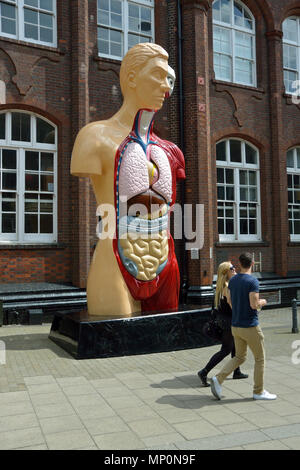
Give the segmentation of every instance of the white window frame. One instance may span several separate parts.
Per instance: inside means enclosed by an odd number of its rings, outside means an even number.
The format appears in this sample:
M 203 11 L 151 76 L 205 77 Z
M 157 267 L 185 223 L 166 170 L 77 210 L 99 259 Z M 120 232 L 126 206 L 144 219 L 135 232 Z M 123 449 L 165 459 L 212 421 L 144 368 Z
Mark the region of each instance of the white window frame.
M 256 24 L 255 19 L 251 11 L 243 2 L 236 0 L 230 0 L 231 6 L 231 24 L 220 21 L 213 18 L 213 30 L 215 26 L 225 29 L 230 32 L 231 51 L 230 54 L 220 54 L 222 55 L 226 55 L 231 58 L 231 80 L 223 78 L 216 77 L 217 80 L 226 81 L 230 83 L 234 83 L 247 86 L 257 87 L 257 71 L 256 48 Z M 236 43 L 235 36 L 238 32 L 247 34 L 252 37 L 253 45 L 253 57 L 252 61 L 245 59 L 252 63 L 253 82 L 251 83 L 244 82 L 236 80 L 236 58 L 238 58 L 236 55 Z M 239 26 L 235 25 L 234 16 L 234 3 L 238 4 L 247 11 L 250 16 L 253 23 L 253 29 L 251 32 L 249 29 Z
M 123 51 L 122 56 L 116 56 L 116 55 L 100 53 L 98 49 L 98 56 L 100 57 L 118 60 L 122 60 L 128 50 L 128 34 L 130 33 L 129 29 L 128 20 L 128 5 L 132 3 L 141 6 L 145 6 L 151 8 L 151 23 L 152 29 L 151 42 L 155 42 L 155 35 L 154 12 L 154 0 L 122 0 L 122 29 L 107 26 L 100 23 L 98 16 L 98 7 L 97 10 L 97 31 L 99 27 L 105 28 L 109 30 L 113 30 L 120 31 L 123 37 Z M 146 35 L 140 34 L 141 37 L 150 37 L 150 35 Z M 97 33 L 97 39 L 98 37 L 98 31 Z
M 283 72 L 288 71 L 290 71 L 298 74 L 297 75 L 296 81 L 300 79 L 300 17 L 298 16 L 292 16 L 287 18 L 286 18 L 283 23 L 282 29 L 284 32 L 284 25 L 285 21 L 294 19 L 297 20 L 297 42 L 287 39 L 283 34 L 283 40 L 282 38 L 283 46 L 283 64 L 284 66 L 284 45 L 296 47 L 297 49 L 297 55 L 296 53 L 297 61 L 297 70 L 295 70 L 283 67 Z M 286 94 L 291 94 L 289 95 L 295 94 L 290 91 L 286 89 L 285 83 L 285 79 L 284 81 L 284 85 Z M 295 92 L 300 89 L 299 88 L 299 83 L 295 88 Z
M 16 10 L 16 34 L 14 35 L 2 32 L 0 27 L 0 37 L 5 37 L 20 40 L 26 42 L 43 45 L 51 47 L 57 47 L 57 13 L 56 0 L 53 0 L 53 12 L 49 12 L 48 10 L 44 10 L 39 8 L 31 7 L 24 4 L 24 0 L 1 0 L 10 5 L 15 6 Z M 40 41 L 35 39 L 25 37 L 24 28 L 24 8 L 30 9 L 47 14 L 51 14 L 53 18 L 53 41 L 51 42 Z
M 6 149 L 17 151 L 17 163 L 16 167 L 17 177 L 16 204 L 16 234 L 0 234 L 0 245 L 9 243 L 14 244 L 48 244 L 57 242 L 57 128 L 54 123 L 50 121 L 43 116 L 22 110 L 18 109 L 11 109 L 8 111 L 4 111 L 5 117 L 5 132 L 6 130 L 5 140 L 0 140 L 0 147 Z M 25 233 L 25 216 L 24 212 L 25 202 L 25 150 L 30 150 L 38 152 L 48 151 L 53 154 L 53 181 L 54 185 L 53 192 L 53 234 L 47 234 Z M 30 122 L 31 132 L 31 142 L 12 141 L 11 137 L 11 117 L 13 112 L 28 114 L 31 116 Z M 55 130 L 55 144 L 44 144 L 36 141 L 36 118 L 40 118 L 50 124 Z M 38 191 L 37 194 L 44 194 Z M 3 210 L 0 206 L 0 212 Z M 3 192 L 9 192 L 4 190 Z
M 297 152 L 298 150 L 300 154 L 300 147 L 296 145 L 296 147 L 289 149 L 288 152 L 293 151 L 294 165 L 294 167 L 287 167 L 287 175 L 296 175 L 300 177 L 300 168 L 298 168 L 297 161 Z M 289 232 L 291 241 L 296 241 L 296 242 L 300 241 L 300 234 L 291 234 L 289 230 Z M 290 205 L 291 206 L 298 206 L 300 210 L 300 204 L 296 203 L 289 203 L 288 201 L 288 209 Z M 290 219 L 288 214 L 288 222 L 290 222 L 290 220 L 297 220 L 295 219 Z M 286 189 L 289 190 L 289 187 Z
M 226 144 L 226 161 L 216 160 L 216 168 L 231 169 L 234 171 L 234 201 L 219 200 L 217 196 L 217 205 L 221 202 L 233 204 L 234 216 L 234 234 L 219 234 L 219 242 L 261 242 L 261 206 L 260 181 L 259 150 L 253 145 L 246 140 L 235 137 L 230 137 L 225 139 L 220 140 L 216 145 L 225 142 Z M 257 234 L 255 235 L 248 234 L 246 235 L 240 234 L 240 223 L 239 210 L 240 204 L 246 203 L 240 200 L 240 170 L 255 170 L 257 177 L 257 201 L 248 201 L 248 204 L 256 204 L 257 210 Z M 230 140 L 241 141 L 241 163 L 237 162 L 230 162 Z M 246 144 L 253 148 L 257 153 L 257 164 L 252 164 L 246 163 Z

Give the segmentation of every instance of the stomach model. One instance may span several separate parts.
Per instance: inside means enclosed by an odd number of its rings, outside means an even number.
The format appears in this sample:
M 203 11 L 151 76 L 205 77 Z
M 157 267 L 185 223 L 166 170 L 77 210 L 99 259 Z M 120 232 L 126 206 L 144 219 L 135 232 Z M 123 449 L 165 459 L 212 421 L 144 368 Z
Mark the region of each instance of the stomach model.
M 154 111 L 146 110 L 140 110 L 136 115 L 131 133 L 122 143 L 117 151 L 115 163 L 115 195 L 116 217 L 116 236 L 114 242 L 114 251 L 124 279 L 134 299 L 146 302 L 143 309 L 176 308 L 178 304 L 179 282 L 179 274 L 177 262 L 174 251 L 174 243 L 168 228 L 170 207 L 175 202 L 176 192 L 176 178 L 184 177 L 184 164 L 183 157 L 178 147 L 166 141 L 161 140 L 152 132 Z M 163 296 L 169 299 L 162 300 L 162 293 L 158 294 L 163 286 L 173 291 Z M 170 283 L 174 284 L 168 287 Z

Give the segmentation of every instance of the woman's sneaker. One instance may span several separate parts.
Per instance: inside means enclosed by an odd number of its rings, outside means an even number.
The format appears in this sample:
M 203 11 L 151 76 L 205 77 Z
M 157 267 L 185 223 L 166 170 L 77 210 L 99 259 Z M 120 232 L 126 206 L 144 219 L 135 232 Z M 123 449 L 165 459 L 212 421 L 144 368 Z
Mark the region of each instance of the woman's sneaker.
M 256 400 L 275 400 L 277 397 L 277 395 L 269 393 L 268 391 L 264 390 L 262 394 L 253 394 L 253 399 Z
M 221 386 L 216 376 L 213 376 L 211 380 L 211 390 L 214 396 L 219 400 L 221 400 L 222 387 Z

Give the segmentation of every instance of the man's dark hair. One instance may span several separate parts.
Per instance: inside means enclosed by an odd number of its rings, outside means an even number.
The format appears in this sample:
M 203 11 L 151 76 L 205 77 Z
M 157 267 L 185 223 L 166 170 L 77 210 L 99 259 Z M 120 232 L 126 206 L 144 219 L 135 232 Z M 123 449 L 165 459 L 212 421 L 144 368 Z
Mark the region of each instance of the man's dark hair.
M 253 257 L 251 253 L 245 252 L 247 253 L 242 253 L 239 258 L 240 263 L 242 267 L 246 269 L 251 267 L 251 265 L 253 261 Z

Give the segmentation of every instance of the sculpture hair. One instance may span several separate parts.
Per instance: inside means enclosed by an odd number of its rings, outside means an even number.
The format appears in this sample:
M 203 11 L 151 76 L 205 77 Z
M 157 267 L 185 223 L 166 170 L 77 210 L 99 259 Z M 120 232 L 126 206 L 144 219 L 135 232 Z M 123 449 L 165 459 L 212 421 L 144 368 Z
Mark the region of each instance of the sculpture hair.
M 168 53 L 160 46 L 156 44 L 150 43 L 139 43 L 132 47 L 127 53 L 123 59 L 120 70 L 120 84 L 123 97 L 126 91 L 127 85 L 127 79 L 129 72 L 134 71 L 138 69 L 146 62 L 150 59 L 158 56 L 168 60 Z

